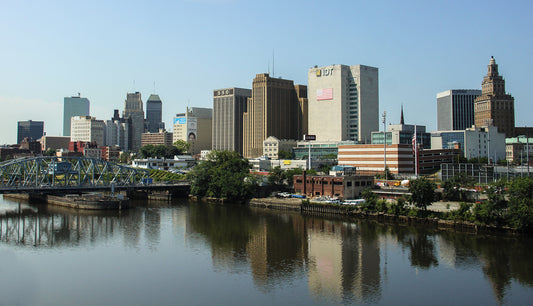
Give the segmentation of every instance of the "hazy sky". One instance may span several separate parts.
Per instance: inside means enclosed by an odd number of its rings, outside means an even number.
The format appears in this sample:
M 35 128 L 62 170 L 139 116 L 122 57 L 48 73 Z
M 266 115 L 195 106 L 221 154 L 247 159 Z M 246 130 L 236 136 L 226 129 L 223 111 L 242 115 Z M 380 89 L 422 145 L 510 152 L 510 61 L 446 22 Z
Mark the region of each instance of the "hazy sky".
M 379 68 L 380 112 L 387 111 L 388 123 L 399 123 L 400 106 L 403 102 L 406 123 L 426 124 L 429 130 L 436 130 L 436 93 L 450 89 L 480 89 L 482 78 L 487 72 L 490 56 L 494 56 L 506 83 L 506 91 L 515 97 L 516 125 L 533 127 L 532 95 L 527 93 L 533 69 L 533 1 L 300 1 L 189 0 L 161 1 L 48 1 L 2 0 L 0 4 L 0 144 L 16 142 L 17 120 L 44 120 L 46 135 L 62 135 L 63 97 L 80 94 L 90 100 L 91 114 L 99 119 L 109 119 L 117 108 L 122 112 L 127 92 L 140 91 L 144 101 L 155 91 L 163 101 L 163 119 L 171 130 L 172 116 L 185 110 L 186 106 L 212 107 L 212 89 L 231 87 L 250 88 L 256 74 L 267 72 L 275 53 L 275 76 L 293 80 L 298 84 L 306 84 L 309 67 L 336 64 L 354 65 L 361 64 Z

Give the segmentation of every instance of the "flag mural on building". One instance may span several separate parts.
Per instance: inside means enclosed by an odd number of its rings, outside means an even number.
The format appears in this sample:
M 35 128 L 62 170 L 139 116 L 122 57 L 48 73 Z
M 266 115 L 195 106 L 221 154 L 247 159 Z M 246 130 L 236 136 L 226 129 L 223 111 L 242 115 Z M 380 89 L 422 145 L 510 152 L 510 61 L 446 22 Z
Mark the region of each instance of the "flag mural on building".
M 326 100 L 332 100 L 333 98 L 333 88 L 325 88 L 323 89 L 317 89 L 317 101 Z

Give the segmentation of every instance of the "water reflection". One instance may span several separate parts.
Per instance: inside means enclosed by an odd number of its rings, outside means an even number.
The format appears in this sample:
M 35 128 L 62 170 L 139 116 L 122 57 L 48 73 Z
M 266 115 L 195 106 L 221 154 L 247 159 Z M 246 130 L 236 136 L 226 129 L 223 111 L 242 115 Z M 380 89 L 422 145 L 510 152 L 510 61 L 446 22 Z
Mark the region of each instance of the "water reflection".
M 388 274 L 392 263 L 399 266 L 405 258 L 408 267 L 394 268 L 403 271 L 415 269 L 425 272 L 460 271 L 466 273 L 472 272 L 471 281 L 488 283 L 493 293 L 493 299 L 477 301 L 505 303 L 510 289 L 517 284 L 526 287 L 525 296 L 530 296 L 533 285 L 533 252 L 529 246 L 533 239 L 521 237 L 480 236 L 450 232 L 439 232 L 422 228 L 380 224 L 373 222 L 247 208 L 240 206 L 179 203 L 156 205 L 141 203 L 139 207 L 121 212 L 88 212 L 57 208 L 52 206 L 33 206 L 24 202 L 5 202 L 0 204 L 0 244 L 45 248 L 76 248 L 82 246 L 96 247 L 107 242 L 119 242 L 128 248 L 158 251 L 162 246 L 165 229 L 171 229 L 171 236 L 185 239 L 185 247 L 208 253 L 216 273 L 250 274 L 254 287 L 263 293 L 273 292 L 288 284 L 304 281 L 309 295 L 318 303 L 339 304 L 355 303 L 378 304 L 388 300 L 392 291 Z M 475 279 L 476 270 L 483 274 L 486 280 Z

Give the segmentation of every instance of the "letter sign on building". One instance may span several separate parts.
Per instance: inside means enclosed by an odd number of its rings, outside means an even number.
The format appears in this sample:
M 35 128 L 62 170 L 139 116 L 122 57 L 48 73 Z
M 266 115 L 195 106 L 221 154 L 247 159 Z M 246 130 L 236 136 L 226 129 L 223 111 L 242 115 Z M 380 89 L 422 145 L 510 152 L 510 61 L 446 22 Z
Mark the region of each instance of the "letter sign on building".
M 324 68 L 322 69 L 318 69 L 316 72 L 316 76 L 319 77 L 324 76 L 328 76 L 333 74 L 333 68 Z

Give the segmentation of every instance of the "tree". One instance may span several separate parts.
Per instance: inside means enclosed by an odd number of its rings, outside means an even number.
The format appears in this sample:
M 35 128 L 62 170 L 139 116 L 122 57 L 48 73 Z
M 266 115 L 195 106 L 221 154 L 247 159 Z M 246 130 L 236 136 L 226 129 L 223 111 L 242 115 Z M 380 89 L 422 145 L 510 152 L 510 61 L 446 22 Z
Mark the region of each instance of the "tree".
M 47 150 L 42 154 L 45 156 L 56 156 L 56 150 L 51 148 Z
M 411 201 L 415 206 L 424 210 L 427 210 L 427 206 L 433 202 L 435 194 L 436 184 L 429 180 L 424 177 L 422 177 L 411 181 L 410 184 L 409 190 L 411 194 Z
M 379 179 L 395 180 L 396 178 L 394 174 L 392 173 L 388 167 L 386 167 L 384 172 L 382 173 L 384 174 L 379 173 L 374 176 Z
M 467 198 L 467 191 L 466 189 L 474 186 L 474 179 L 470 176 L 463 172 L 461 172 L 443 183 L 443 197 L 449 200 L 465 201 Z
M 292 159 L 294 154 L 293 153 L 292 151 L 280 150 L 278 153 L 278 159 Z
M 372 192 L 372 188 L 367 188 L 362 191 L 361 196 L 365 201 L 365 202 L 362 206 L 365 210 L 369 210 L 373 211 L 375 208 L 378 201 L 378 196 L 376 193 Z
M 163 145 L 157 145 L 155 146 L 150 144 L 144 146 L 140 148 L 139 153 L 140 154 L 142 158 L 172 158 L 176 155 L 179 155 L 179 150 L 175 147 L 174 146 L 170 147 Z
M 191 184 L 191 194 L 202 197 L 206 196 L 218 198 L 234 202 L 240 202 L 249 199 L 253 194 L 255 186 L 255 179 L 250 173 L 250 164 L 246 159 L 242 159 L 237 152 L 223 151 L 215 151 L 210 152 L 207 156 L 207 160 L 201 162 L 189 172 L 187 176 Z
M 276 187 L 280 186 L 283 184 L 284 180 L 284 170 L 282 170 L 280 166 L 279 166 L 272 168 L 269 172 L 268 178 L 268 182 L 272 185 Z
M 179 155 L 189 151 L 190 146 L 191 145 L 187 142 L 183 140 L 176 140 L 178 141 L 174 142 L 173 146 L 177 149 L 178 153 L 174 154 L 176 155 Z
M 524 230 L 529 230 L 533 229 L 533 178 L 527 177 L 523 178 L 518 178 L 512 181 L 509 186 L 508 195 L 509 200 L 508 203 L 508 214 L 509 224 L 513 227 Z

